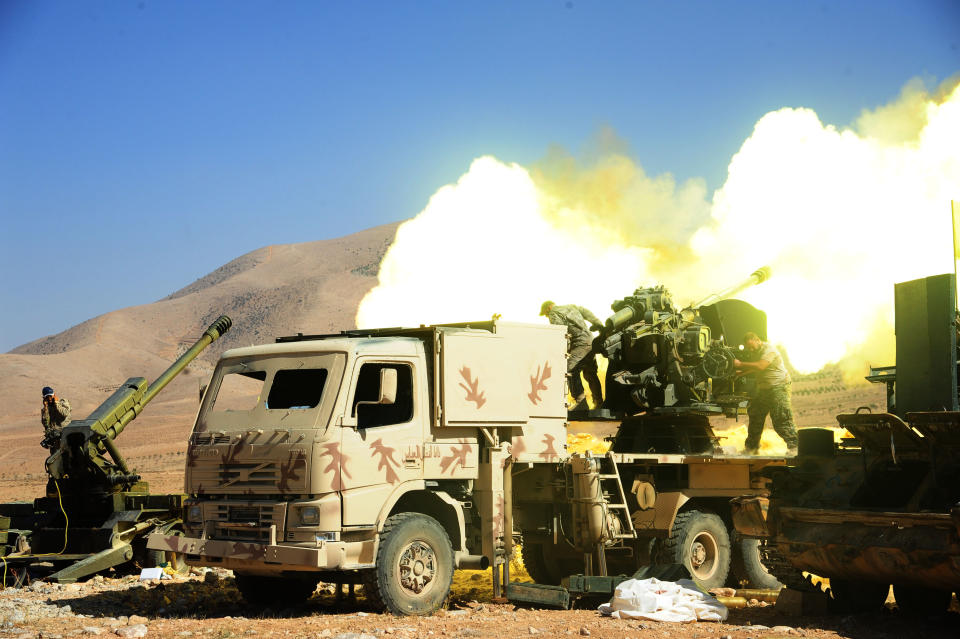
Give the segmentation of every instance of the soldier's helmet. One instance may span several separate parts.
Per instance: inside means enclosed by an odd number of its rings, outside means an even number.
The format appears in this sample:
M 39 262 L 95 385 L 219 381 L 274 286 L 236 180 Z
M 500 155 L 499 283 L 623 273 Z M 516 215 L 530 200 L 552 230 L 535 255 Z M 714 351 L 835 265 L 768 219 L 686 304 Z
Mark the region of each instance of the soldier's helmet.
M 542 303 L 539 315 L 544 316 L 548 315 L 549 311 L 556 304 L 552 301 L 549 300 Z
M 48 386 L 44 386 L 42 390 L 42 396 L 45 397 L 54 395 L 54 389 Z

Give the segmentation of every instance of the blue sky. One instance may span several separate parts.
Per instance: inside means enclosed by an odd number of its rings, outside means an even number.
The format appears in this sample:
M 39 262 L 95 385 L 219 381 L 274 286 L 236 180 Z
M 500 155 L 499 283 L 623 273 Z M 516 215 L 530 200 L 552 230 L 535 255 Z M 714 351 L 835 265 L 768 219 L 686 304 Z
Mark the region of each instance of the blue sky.
M 906 80 L 919 75 L 934 84 L 960 71 L 960 4 L 954 0 L 898 2 L 493 2 L 25 2 L 0 2 L 0 272 L 0 352 L 113 309 L 157 300 L 243 253 L 266 245 L 331 238 L 417 214 L 435 189 L 459 177 L 480 154 L 529 165 L 555 143 L 578 153 L 604 125 L 614 129 L 648 173 L 704 178 L 711 190 L 722 185 L 729 160 L 762 114 L 784 106 L 811 106 L 828 124 L 848 125 L 861 111 L 893 100 Z

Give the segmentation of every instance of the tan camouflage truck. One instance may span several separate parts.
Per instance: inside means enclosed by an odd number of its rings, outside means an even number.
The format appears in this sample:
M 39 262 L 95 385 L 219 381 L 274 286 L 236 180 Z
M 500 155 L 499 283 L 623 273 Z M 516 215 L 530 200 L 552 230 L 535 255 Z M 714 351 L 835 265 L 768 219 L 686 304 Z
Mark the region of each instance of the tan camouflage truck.
M 564 327 L 494 322 L 346 332 L 336 335 L 279 337 L 277 343 L 225 351 L 205 392 L 187 450 L 185 492 L 192 496 L 185 506 L 184 535 L 152 535 L 148 546 L 183 553 L 189 565 L 231 568 L 243 597 L 251 602 L 293 602 L 309 597 L 319 582 L 362 582 L 369 599 L 396 614 L 428 614 L 439 608 L 448 595 L 454 569 L 503 565 L 512 543 L 511 481 L 514 467 L 550 466 L 543 475 L 558 485 L 517 490 L 529 499 L 562 497 L 564 476 L 555 469 L 566 459 L 566 336 Z
M 518 324 L 496 321 L 346 332 L 337 335 L 280 337 L 276 343 L 224 352 L 205 393 L 187 449 L 184 534 L 152 535 L 148 547 L 184 554 L 188 564 L 232 569 L 243 598 L 256 603 L 292 603 L 309 597 L 319 583 L 363 583 L 368 598 L 395 614 L 429 614 L 444 604 L 455 568 L 494 568 L 494 595 L 509 584 L 509 562 L 515 537 L 522 540 L 526 568 L 539 583 L 558 584 L 566 574 L 630 574 L 649 562 L 682 563 L 707 587 L 725 584 L 735 554 L 729 535 L 729 498 L 763 491 L 760 468 L 776 460 L 722 457 L 706 418 L 668 415 L 654 419 L 628 418 L 619 423 L 612 451 L 604 456 L 567 455 L 566 331 L 563 326 Z M 750 557 L 759 565 L 755 544 Z

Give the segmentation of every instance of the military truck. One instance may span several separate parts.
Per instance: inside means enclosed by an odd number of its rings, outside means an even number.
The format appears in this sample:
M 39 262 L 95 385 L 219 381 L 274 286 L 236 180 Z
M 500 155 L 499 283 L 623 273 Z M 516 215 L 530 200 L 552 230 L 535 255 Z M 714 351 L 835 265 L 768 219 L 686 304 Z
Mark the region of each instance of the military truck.
M 20 585 L 32 578 L 41 577 L 60 583 L 70 583 L 104 570 L 134 565 L 144 567 L 171 564 L 177 569 L 184 569 L 182 558 L 171 552 L 149 551 L 146 547 L 146 536 L 154 532 L 179 534 L 181 508 L 185 495 L 153 493 L 135 470 L 131 468 L 117 446 L 116 439 L 158 393 L 211 343 L 229 330 L 233 321 L 222 315 L 206 329 L 201 337 L 149 385 L 144 377 L 130 378 L 85 419 L 74 420 L 66 425 L 45 463 L 48 480 L 45 496 L 30 502 L 0 504 L 0 556 L 4 565 L 4 584 Z
M 892 583 L 895 600 L 902 611 L 924 614 L 945 612 L 951 601 L 951 593 L 960 590 L 960 408 L 958 404 L 958 322 L 954 274 L 929 277 L 895 285 L 896 366 L 874 368 L 866 379 L 887 385 L 887 411 L 875 414 L 863 409 L 837 416 L 839 425 L 853 435 L 835 444 L 830 430 L 808 429 L 800 431 L 799 455 L 787 466 L 769 470 L 773 480 L 771 499 L 755 496 L 736 500 L 733 519 L 740 534 L 762 540 L 762 554 L 771 571 L 790 587 L 800 591 L 818 592 L 805 572 L 828 578 L 831 606 L 844 611 L 876 610 L 883 606 Z
M 153 534 L 147 546 L 184 555 L 188 564 L 232 569 L 244 599 L 263 604 L 307 599 L 319 581 L 363 583 L 368 599 L 395 614 L 430 614 L 446 601 L 454 569 L 493 567 L 495 596 L 509 583 L 509 560 L 516 540 L 522 541 L 528 567 L 536 580 L 555 581 L 565 571 L 600 575 L 648 561 L 653 539 L 662 538 L 665 552 L 684 557 L 708 586 L 725 582 L 730 560 L 728 500 L 733 496 L 763 490 L 759 470 L 776 460 L 720 456 L 706 417 L 684 411 L 689 405 L 674 400 L 657 419 L 625 419 L 610 454 L 600 456 L 567 454 L 566 435 L 572 419 L 566 408 L 566 327 L 494 321 L 349 331 L 333 335 L 298 335 L 278 338 L 277 343 L 225 351 L 203 397 L 187 450 L 183 535 Z M 681 320 L 680 335 L 694 335 L 703 355 L 711 346 L 710 331 L 693 327 L 696 312 Z M 669 383 L 704 385 L 706 378 L 682 374 L 683 359 L 671 353 Z M 628 336 L 620 324 L 624 345 L 645 339 L 641 312 Z M 653 333 L 667 337 L 665 311 Z M 703 393 L 696 396 L 703 409 L 712 407 Z M 637 378 L 649 388 L 653 371 Z M 650 454 L 658 440 L 665 450 Z

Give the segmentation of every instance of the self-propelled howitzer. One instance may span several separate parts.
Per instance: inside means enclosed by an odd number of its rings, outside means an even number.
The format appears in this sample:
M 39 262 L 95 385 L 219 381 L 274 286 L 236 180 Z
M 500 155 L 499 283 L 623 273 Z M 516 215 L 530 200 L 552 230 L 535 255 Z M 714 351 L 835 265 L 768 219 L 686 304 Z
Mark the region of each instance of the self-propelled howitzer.
M 143 377 L 128 378 L 113 394 L 85 419 L 72 421 L 63 429 L 59 448 L 53 451 L 46 461 L 46 469 L 51 481 L 58 481 L 60 491 L 69 490 L 69 484 L 83 484 L 83 491 L 111 492 L 128 488 L 140 480 L 140 476 L 130 471 L 114 440 L 158 393 L 210 344 L 230 329 L 233 320 L 224 315 L 211 324 L 197 341 L 173 363 L 149 386 Z

